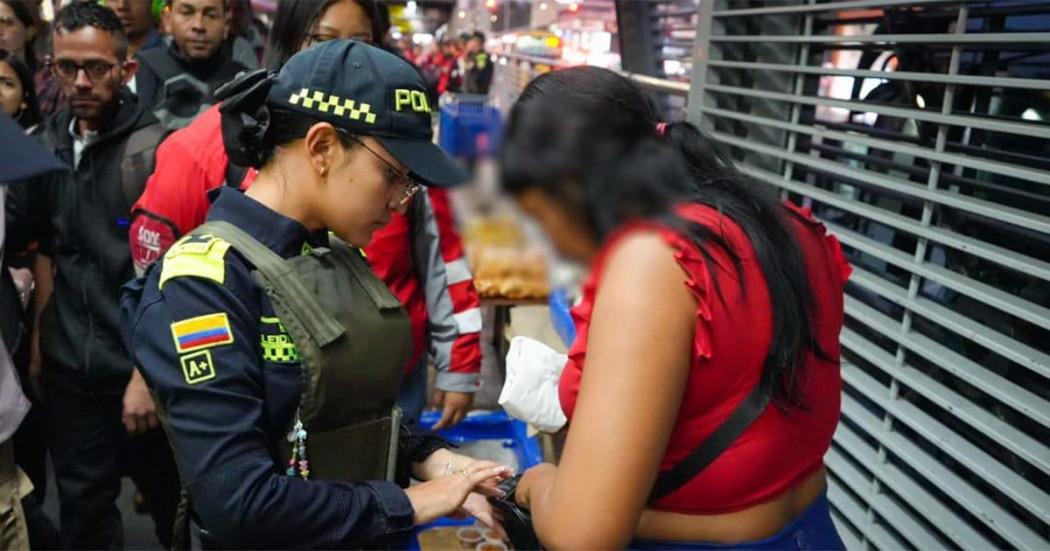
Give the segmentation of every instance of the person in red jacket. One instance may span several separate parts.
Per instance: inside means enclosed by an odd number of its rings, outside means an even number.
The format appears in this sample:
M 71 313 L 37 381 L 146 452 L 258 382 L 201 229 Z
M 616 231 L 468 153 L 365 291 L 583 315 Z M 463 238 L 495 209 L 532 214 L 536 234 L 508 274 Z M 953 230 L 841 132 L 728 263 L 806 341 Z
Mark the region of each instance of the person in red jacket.
M 480 302 L 454 226 L 447 195 L 440 189 L 417 198 L 405 216 L 395 215 L 391 223 L 376 233 L 365 251 L 374 270 L 400 299 L 411 317 L 414 347 L 399 401 L 407 420 L 418 421 L 426 400 L 426 364 L 432 360 L 437 370 L 435 385 L 442 416 L 435 428 L 450 427 L 463 419 L 473 403 L 473 393 L 479 388 L 481 315 Z M 156 169 L 133 209 L 129 238 L 136 268 L 141 272 L 161 257 L 179 237 L 204 222 L 210 206 L 209 193 L 226 184 L 246 189 L 254 179 L 254 173 L 241 171 L 231 166 L 223 144 L 218 104 L 199 116 L 191 125 L 170 135 L 157 150 Z M 382 29 L 369 30 L 378 20 L 375 3 L 355 0 L 329 0 L 324 2 L 298 1 L 280 3 L 267 54 L 267 66 L 278 67 L 296 51 L 293 46 L 306 47 L 320 41 L 338 38 L 370 39 L 386 35 Z

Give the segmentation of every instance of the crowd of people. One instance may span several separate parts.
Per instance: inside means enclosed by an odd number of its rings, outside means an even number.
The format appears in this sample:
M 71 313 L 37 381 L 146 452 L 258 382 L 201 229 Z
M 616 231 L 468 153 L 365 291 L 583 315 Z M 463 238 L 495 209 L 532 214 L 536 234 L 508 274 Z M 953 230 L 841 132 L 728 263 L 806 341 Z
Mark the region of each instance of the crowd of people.
M 805 210 L 783 202 L 746 178 L 692 124 L 663 122 L 645 94 L 616 72 L 588 67 L 556 71 L 533 80 L 510 112 L 500 162 L 502 189 L 545 229 L 562 255 L 592 267 L 574 315 L 578 334 L 561 377 L 558 401 L 570 423 L 559 465 L 543 464 L 515 477 L 507 467 L 459 454 L 418 422 L 427 399 L 442 410 L 438 430 L 462 422 L 479 387 L 481 308 L 454 224 L 446 189 L 470 180 L 467 172 L 433 143 L 432 99 L 443 93 L 487 94 L 494 72 L 480 33 L 435 41 L 426 53 L 388 45 L 389 19 L 384 3 L 367 0 L 281 0 L 269 29 L 256 25 L 247 0 L 73 0 L 45 24 L 37 0 L 0 0 L 0 107 L 67 168 L 6 183 L 2 283 L 0 382 L 11 358 L 22 389 L 0 388 L 0 548 L 121 548 L 123 529 L 118 499 L 123 477 L 131 476 L 164 547 L 404 547 L 413 528 L 450 514 L 468 514 L 504 534 L 487 496 L 530 510 L 538 540 L 549 548 L 842 548 L 829 514 L 823 459 L 839 417 L 839 335 L 848 267 L 836 242 Z M 43 513 L 49 453 L 61 507 L 58 520 Z M 428 398 L 427 370 L 433 366 L 437 393 Z
M 432 95 L 437 98 L 446 93 L 462 93 L 488 95 L 492 82 L 494 67 L 489 55 L 485 50 L 485 34 L 479 31 L 464 33 L 453 39 L 439 33 L 438 37 L 424 48 L 413 44 L 407 38 L 399 41 L 398 45 L 406 59 L 417 65 L 423 74 Z

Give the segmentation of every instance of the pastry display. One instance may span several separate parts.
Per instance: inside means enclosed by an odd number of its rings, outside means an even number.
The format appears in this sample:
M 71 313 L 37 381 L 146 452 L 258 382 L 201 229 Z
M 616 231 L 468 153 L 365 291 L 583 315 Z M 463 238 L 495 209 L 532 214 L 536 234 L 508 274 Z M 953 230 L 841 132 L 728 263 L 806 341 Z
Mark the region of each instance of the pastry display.
M 465 231 L 465 240 L 474 276 L 475 287 L 480 297 L 490 299 L 529 300 L 546 298 L 550 293 L 547 267 L 543 254 L 538 250 L 526 248 L 522 230 L 514 221 L 507 219 L 492 218 L 479 220 Z

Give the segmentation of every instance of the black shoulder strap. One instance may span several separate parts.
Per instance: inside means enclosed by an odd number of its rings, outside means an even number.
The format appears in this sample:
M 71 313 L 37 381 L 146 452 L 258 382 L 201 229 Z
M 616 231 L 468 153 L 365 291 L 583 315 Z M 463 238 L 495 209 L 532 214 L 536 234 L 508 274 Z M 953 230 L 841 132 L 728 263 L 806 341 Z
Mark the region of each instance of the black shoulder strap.
M 762 384 L 758 384 L 725 421 L 705 440 L 687 456 L 670 469 L 659 473 L 650 495 L 649 502 L 654 502 L 674 492 L 700 473 L 735 441 L 765 410 L 770 400 L 770 395 L 764 389 Z
M 156 148 L 167 134 L 167 130 L 161 123 L 154 123 L 136 130 L 129 136 L 125 146 L 121 162 L 121 189 L 125 203 L 129 211 L 144 190 L 148 179 L 155 167 L 155 156 Z
M 137 55 L 141 61 L 151 69 L 158 77 L 162 83 L 182 73 L 183 71 L 174 58 L 172 58 L 167 48 L 160 47 L 140 51 Z

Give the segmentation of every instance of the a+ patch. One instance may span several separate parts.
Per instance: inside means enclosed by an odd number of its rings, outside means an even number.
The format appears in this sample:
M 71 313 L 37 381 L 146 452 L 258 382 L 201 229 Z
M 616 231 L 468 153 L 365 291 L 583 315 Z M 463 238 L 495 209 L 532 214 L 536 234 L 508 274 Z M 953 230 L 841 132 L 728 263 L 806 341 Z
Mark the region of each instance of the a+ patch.
M 195 354 L 186 355 L 181 357 L 181 365 L 184 375 L 187 384 L 195 384 L 215 378 L 215 370 L 210 350 L 206 350 Z

